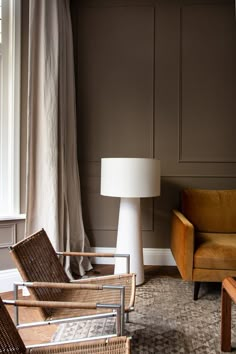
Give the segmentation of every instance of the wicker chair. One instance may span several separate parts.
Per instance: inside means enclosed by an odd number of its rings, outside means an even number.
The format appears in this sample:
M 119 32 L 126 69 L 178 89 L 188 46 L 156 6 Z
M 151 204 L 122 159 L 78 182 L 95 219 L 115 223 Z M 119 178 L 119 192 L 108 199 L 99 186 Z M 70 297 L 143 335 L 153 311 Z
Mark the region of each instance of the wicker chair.
M 130 338 L 124 337 L 115 337 L 104 339 L 80 340 L 80 341 L 71 343 L 69 342 L 46 343 L 38 345 L 28 346 L 25 345 L 2 300 L 0 296 L 0 353 L 16 353 L 20 354 L 29 353 L 38 353 L 36 354 L 45 353 L 78 353 L 84 354 L 101 353 L 113 354 L 130 353 Z
M 105 254 L 74 252 L 56 252 L 53 247 L 44 229 L 30 236 L 10 247 L 10 252 L 24 281 L 29 283 L 24 284 L 30 286 L 29 289 L 34 298 L 41 301 L 79 301 L 86 304 L 88 300 L 95 303 L 102 304 L 120 304 L 121 290 L 125 290 L 123 305 L 123 311 L 127 314 L 134 309 L 135 293 L 135 274 L 130 273 L 117 275 L 110 275 L 81 279 L 71 282 L 59 260 L 58 254 L 66 256 L 102 256 L 115 257 L 115 254 Z M 111 310 L 97 305 L 97 310 L 80 309 L 74 310 L 66 308 L 52 309 L 45 308 L 41 309 L 41 314 L 44 321 L 52 320 L 61 318 L 90 315 L 96 313 L 103 313 Z M 125 321 L 122 318 L 121 331 L 122 335 Z M 16 317 L 16 325 L 18 325 L 18 320 Z M 23 284 L 18 283 L 16 287 Z M 121 316 L 123 316 L 123 312 L 121 310 Z

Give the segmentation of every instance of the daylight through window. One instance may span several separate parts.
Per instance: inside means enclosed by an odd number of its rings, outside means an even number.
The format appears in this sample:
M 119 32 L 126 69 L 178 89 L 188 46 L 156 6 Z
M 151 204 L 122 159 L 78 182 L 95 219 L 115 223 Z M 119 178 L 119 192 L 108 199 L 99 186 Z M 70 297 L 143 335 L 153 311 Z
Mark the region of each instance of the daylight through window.
M 19 153 L 20 142 L 19 135 L 20 97 L 20 10 L 21 0 L 0 0 L 0 216 L 13 216 L 19 213 Z
M 2 1 L 0 0 L 0 44 L 2 41 Z

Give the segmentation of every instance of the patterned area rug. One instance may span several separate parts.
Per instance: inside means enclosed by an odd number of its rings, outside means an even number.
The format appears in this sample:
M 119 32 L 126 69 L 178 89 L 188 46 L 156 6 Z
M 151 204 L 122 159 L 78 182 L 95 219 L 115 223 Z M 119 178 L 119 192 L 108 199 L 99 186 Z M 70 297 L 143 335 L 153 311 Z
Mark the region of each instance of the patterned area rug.
M 211 354 L 216 354 L 221 353 L 220 348 L 220 326 L 221 304 L 220 283 L 215 283 L 201 284 L 199 299 L 193 302 L 193 284 L 190 282 L 184 282 L 179 277 L 159 276 L 149 276 L 145 278 L 145 283 L 141 286 L 137 287 L 136 294 L 135 311 L 130 314 L 130 322 L 126 324 L 126 335 L 132 336 L 132 353 L 149 353 L 172 354 L 176 353 Z M 103 319 L 94 321 L 86 321 L 60 325 L 52 341 L 64 340 L 87 337 L 101 334 L 112 333 L 115 329 L 114 319 Z M 233 305 L 232 318 L 232 333 L 233 347 L 236 339 L 236 309 Z M 232 352 L 236 352 L 235 348 Z

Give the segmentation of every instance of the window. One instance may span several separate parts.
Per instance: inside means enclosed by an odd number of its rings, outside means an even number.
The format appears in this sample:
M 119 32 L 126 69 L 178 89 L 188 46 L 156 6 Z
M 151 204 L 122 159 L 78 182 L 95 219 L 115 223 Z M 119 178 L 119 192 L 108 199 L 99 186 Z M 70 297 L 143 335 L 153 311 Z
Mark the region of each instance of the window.
M 0 0 L 0 216 L 4 216 L 15 215 L 19 213 L 19 208 L 20 180 L 19 176 L 20 128 L 19 122 L 20 118 L 20 28 L 20 0 Z
M 0 1 L 0 44 L 2 41 L 2 27 L 1 29 L 2 25 L 2 5 L 1 0 Z

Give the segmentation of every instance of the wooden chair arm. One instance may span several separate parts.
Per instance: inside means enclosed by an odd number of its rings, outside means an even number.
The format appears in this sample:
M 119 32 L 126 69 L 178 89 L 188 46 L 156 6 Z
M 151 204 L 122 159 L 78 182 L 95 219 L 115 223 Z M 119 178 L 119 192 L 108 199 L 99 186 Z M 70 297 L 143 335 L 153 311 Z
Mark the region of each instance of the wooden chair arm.
M 225 289 L 228 294 L 233 302 L 236 303 L 236 281 L 232 277 L 228 277 L 224 279 L 222 283 L 222 288 Z
M 5 305 L 13 305 L 15 308 L 15 324 L 18 329 L 28 328 L 38 326 L 43 326 L 52 324 L 67 323 L 65 322 L 84 320 L 92 320 L 94 319 L 116 317 L 116 329 L 117 335 L 121 335 L 121 328 L 124 314 L 122 306 L 122 303 L 118 304 L 110 304 L 90 302 L 85 302 L 50 301 L 28 300 L 17 300 L 2 300 Z M 85 315 L 83 316 L 73 316 L 68 318 L 50 319 L 45 320 L 36 322 L 31 322 L 19 324 L 19 320 L 18 307 L 22 306 L 26 307 L 53 308 L 63 308 L 76 309 L 95 310 L 99 308 L 103 308 L 110 309 L 110 312 Z
M 126 258 L 127 262 L 127 273 L 130 273 L 130 255 L 128 254 L 107 253 L 91 252 L 77 252 L 73 251 L 69 252 L 66 251 L 60 252 L 59 251 L 55 253 L 59 256 L 75 256 L 94 257 L 99 257 L 118 258 L 122 258 L 122 257 Z
M 114 253 L 106 253 L 90 252 L 71 252 L 58 252 L 60 251 L 56 252 L 58 255 L 69 256 L 78 256 L 95 257 L 112 257 L 112 258 L 116 256 L 116 254 Z M 126 257 L 126 255 L 123 256 Z
M 80 284 L 72 282 L 73 283 L 63 283 L 45 282 L 15 282 L 14 285 L 17 286 L 23 286 L 31 288 L 51 288 L 70 289 L 79 289 L 98 290 L 103 290 L 105 286 L 101 285 L 89 284 Z
M 73 320 L 88 319 L 92 319 L 100 317 L 104 317 L 117 316 L 116 324 L 117 322 L 117 333 L 122 333 L 123 329 L 124 313 L 125 307 L 125 286 L 119 285 L 98 285 L 90 284 L 62 283 L 40 282 L 15 282 L 14 285 L 14 290 L 15 300 L 5 300 L 4 304 L 15 305 L 15 323 L 18 328 L 24 328 L 28 326 L 27 324 L 19 325 L 19 319 L 18 306 L 49 308 L 61 308 L 80 309 L 84 309 L 88 310 L 101 308 L 110 309 L 110 312 L 99 314 L 71 317 L 62 320 L 65 322 Z M 32 300 L 18 300 L 18 290 L 19 286 L 24 286 L 32 288 L 50 288 L 73 289 L 78 289 L 101 290 L 105 289 L 118 290 L 120 293 L 120 303 L 106 303 L 101 301 L 99 302 L 88 302 L 66 301 L 54 301 Z M 33 325 L 42 325 L 61 322 L 61 319 L 56 319 L 33 323 Z M 31 323 L 28 327 L 32 327 Z
M 120 292 L 120 304 L 118 305 L 114 304 L 94 303 L 90 306 L 96 306 L 90 308 L 104 307 L 118 307 L 121 305 L 123 308 L 125 301 L 125 286 L 121 285 L 100 285 L 90 284 L 82 283 L 84 284 L 72 283 L 64 283 L 42 282 L 14 282 L 14 289 L 15 299 L 13 300 L 23 304 L 23 301 L 26 305 L 26 303 L 38 304 L 36 306 L 40 306 L 41 303 L 41 307 L 68 307 L 67 305 L 68 303 L 70 308 L 78 308 L 79 305 L 81 309 L 82 308 L 89 308 L 89 302 L 84 304 L 79 302 L 71 302 L 49 301 L 35 300 L 32 302 L 33 300 L 18 300 L 18 290 L 19 286 L 25 286 L 31 288 L 55 288 L 71 290 L 70 289 L 102 290 L 106 289 L 111 290 L 117 290 Z
M 27 307 L 41 307 L 54 308 L 58 308 L 85 309 L 94 309 L 98 308 L 96 303 L 85 302 L 87 303 L 75 302 L 49 301 L 29 300 L 3 300 L 3 303 L 6 305 L 22 306 Z
M 221 297 L 221 350 L 224 352 L 230 352 L 231 350 L 231 312 L 232 300 L 235 304 L 236 302 L 236 282 L 232 277 L 228 277 L 223 280 L 222 284 Z

